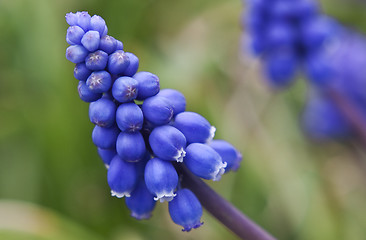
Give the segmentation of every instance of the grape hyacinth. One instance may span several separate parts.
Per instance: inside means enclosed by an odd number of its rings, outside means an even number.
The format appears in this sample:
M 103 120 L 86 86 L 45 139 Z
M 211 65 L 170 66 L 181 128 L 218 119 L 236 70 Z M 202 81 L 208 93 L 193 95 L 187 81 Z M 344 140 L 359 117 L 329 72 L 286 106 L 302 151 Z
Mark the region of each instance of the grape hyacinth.
M 183 227 L 183 231 L 189 231 L 194 228 L 201 226 L 202 207 L 200 202 L 192 191 L 181 187 L 181 173 L 175 169 L 186 166 L 197 176 L 206 179 L 219 180 L 224 173 L 239 167 L 242 156 L 232 145 L 222 140 L 213 140 L 215 129 L 203 116 L 193 112 L 185 112 L 186 102 L 184 95 L 175 89 L 166 89 L 160 90 L 160 78 L 152 73 L 142 71 L 138 72 L 139 60 L 133 53 L 125 52 L 123 43 L 108 35 L 108 29 L 103 19 L 99 16 L 95 15 L 91 17 L 87 12 L 66 13 L 66 21 L 70 26 L 67 31 L 66 40 L 70 45 L 66 51 L 66 59 L 76 64 L 74 70 L 74 77 L 79 81 L 78 90 L 81 100 L 89 103 L 89 119 L 95 125 L 92 135 L 93 143 L 97 146 L 100 157 L 108 170 L 107 179 L 112 195 L 119 198 L 126 197 L 125 202 L 131 212 L 131 216 L 139 220 L 149 218 L 157 200 L 169 202 L 169 210 L 172 220 Z
M 323 14 L 319 5 L 315 0 L 296 0 L 292 1 L 284 0 L 267 1 L 263 0 L 246 0 L 247 8 L 243 21 L 249 36 L 249 47 L 255 55 L 260 56 L 266 77 L 270 86 L 279 89 L 283 89 L 295 81 L 297 73 L 302 70 L 309 81 L 309 93 L 302 120 L 304 129 L 309 136 L 318 140 L 324 140 L 346 138 L 352 137 L 358 133 L 366 144 L 366 129 L 358 123 L 366 121 L 366 74 L 360 74 L 360 70 L 366 66 L 366 37 L 349 29 L 330 17 Z M 347 107 L 342 106 L 346 102 Z M 348 111 L 351 107 L 352 111 Z

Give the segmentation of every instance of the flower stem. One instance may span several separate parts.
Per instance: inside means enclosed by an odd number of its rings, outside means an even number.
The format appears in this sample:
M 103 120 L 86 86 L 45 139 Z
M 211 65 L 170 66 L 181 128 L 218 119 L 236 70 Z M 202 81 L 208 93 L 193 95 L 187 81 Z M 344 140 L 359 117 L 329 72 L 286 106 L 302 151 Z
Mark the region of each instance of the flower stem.
M 218 220 L 228 228 L 239 237 L 242 239 L 251 240 L 275 240 L 275 238 L 268 233 L 258 225 L 241 212 L 230 203 L 218 194 L 199 178 L 192 174 L 184 165 L 180 164 L 176 164 L 175 166 L 182 179 L 181 183 L 183 187 L 189 188 L 197 197 L 205 209 L 209 212 Z
M 355 107 L 345 94 L 343 94 L 335 89 L 334 88 L 330 88 L 326 91 L 330 97 L 338 107 L 339 109 L 351 125 L 355 133 L 363 144 L 363 146 L 366 146 L 366 122 L 364 118 L 357 107 Z

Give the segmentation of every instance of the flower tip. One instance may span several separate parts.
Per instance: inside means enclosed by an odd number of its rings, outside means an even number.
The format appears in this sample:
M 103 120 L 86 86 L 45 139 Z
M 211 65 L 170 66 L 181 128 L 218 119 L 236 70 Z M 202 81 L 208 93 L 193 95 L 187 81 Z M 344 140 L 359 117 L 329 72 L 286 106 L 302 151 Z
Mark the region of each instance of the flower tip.
M 182 148 L 178 150 L 177 155 L 173 158 L 178 162 L 183 162 L 183 160 L 186 155 L 186 151 Z
M 206 139 L 206 143 L 208 143 L 213 139 L 215 135 L 216 129 L 214 126 L 211 126 L 210 130 L 210 134 L 207 140 Z
M 224 162 L 218 166 L 216 171 L 213 174 L 213 176 L 212 180 L 214 181 L 218 181 L 220 180 L 222 175 L 225 173 L 225 169 L 227 166 L 227 162 Z
M 158 201 L 158 199 L 161 203 L 166 201 L 169 202 L 173 200 L 176 195 L 177 194 L 173 193 L 173 191 L 169 193 L 156 194 L 158 195 L 155 197 L 154 198 L 155 201 Z
M 186 226 L 181 230 L 184 232 L 189 232 L 193 229 L 197 229 L 198 228 L 204 224 L 204 222 L 198 222 L 198 223 L 192 226 Z
M 146 220 L 150 218 L 151 218 L 152 215 L 151 212 L 142 214 L 137 213 L 132 211 L 130 215 L 132 217 L 136 219 L 137 220 Z
M 129 197 L 130 197 L 130 193 L 128 192 L 119 193 L 112 190 L 111 191 L 111 196 L 114 196 L 118 198 Z

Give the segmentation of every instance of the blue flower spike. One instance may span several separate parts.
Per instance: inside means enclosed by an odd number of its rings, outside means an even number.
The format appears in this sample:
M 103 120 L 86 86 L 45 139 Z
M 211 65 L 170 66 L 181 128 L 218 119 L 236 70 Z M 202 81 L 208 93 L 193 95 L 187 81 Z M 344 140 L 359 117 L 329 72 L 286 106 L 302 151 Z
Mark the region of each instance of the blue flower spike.
M 187 140 L 187 143 L 206 143 L 212 140 L 215 134 L 216 128 L 212 126 L 206 119 L 197 113 L 191 112 L 182 112 L 177 115 L 174 122 L 173 126 L 182 132 L 185 136 Z
M 223 161 L 221 157 L 214 149 L 209 146 L 205 144 L 199 143 L 193 143 L 188 145 L 186 149 L 186 155 L 184 159 L 184 163 L 191 172 L 197 176 L 208 180 L 219 181 L 224 173 L 227 166 L 227 163 Z
M 160 89 L 160 80 L 158 76 L 152 73 L 144 71 L 137 72 L 139 68 L 139 58 L 132 53 L 124 51 L 123 43 L 111 36 L 107 35 L 108 29 L 104 19 L 96 15 L 92 17 L 86 12 L 66 13 L 66 20 L 69 25 L 66 36 L 66 40 L 70 45 L 66 51 L 66 59 L 76 64 L 74 68 L 74 77 L 79 80 L 78 89 L 79 97 L 84 101 L 89 103 L 89 119 L 95 126 L 92 132 L 92 141 L 96 145 L 98 153 L 107 170 L 107 181 L 110 187 L 112 196 L 120 198 L 125 197 L 125 203 L 134 218 L 141 220 L 150 218 L 157 201 L 169 203 L 169 210 L 172 220 L 183 227 L 184 232 L 201 226 L 202 207 L 196 196 L 189 189 L 181 189 L 182 181 L 186 175 L 180 172 L 183 163 L 196 176 L 206 179 L 219 180 L 224 171 L 236 170 L 239 166 L 241 155 L 233 146 L 222 140 L 211 141 L 214 135 L 215 129 L 205 118 L 195 112 L 186 112 L 186 99 L 182 93 L 173 89 Z M 208 146 L 210 142 L 212 147 Z
M 203 211 L 202 212 L 202 207 L 199 201 L 192 191 L 184 188 L 177 191 L 176 196 L 173 200 L 169 202 L 169 210 L 170 216 L 173 222 L 183 227 L 182 231 L 186 231 L 188 232 L 193 229 L 200 227 L 203 223 L 201 219 Z
M 124 161 L 117 155 L 111 160 L 108 170 L 107 178 L 108 183 L 111 189 L 111 195 L 120 198 L 125 197 L 130 197 L 132 191 L 134 190 L 138 180 L 137 175 L 135 164 Z
M 171 161 L 183 162 L 183 159 L 186 154 L 185 150 L 186 144 L 186 139 L 183 133 L 178 130 L 174 126 L 164 125 L 154 128 L 149 137 L 149 142 L 152 150 L 155 155 L 160 158 L 164 160 Z
M 145 182 L 148 189 L 155 196 L 154 199 L 155 201 L 160 200 L 159 202 L 170 201 L 177 195 L 174 192 L 178 184 L 178 175 L 175 169 L 171 163 L 167 161 L 162 160 L 158 158 L 153 158 L 147 162 L 144 173 L 145 177 Z
M 143 179 L 141 179 L 131 194 L 131 196 L 127 198 L 125 198 L 125 202 L 131 213 L 132 217 L 138 220 L 143 220 L 148 219 L 150 218 L 152 214 L 151 214 L 156 204 L 153 194 L 151 194 L 147 188 L 145 183 Z

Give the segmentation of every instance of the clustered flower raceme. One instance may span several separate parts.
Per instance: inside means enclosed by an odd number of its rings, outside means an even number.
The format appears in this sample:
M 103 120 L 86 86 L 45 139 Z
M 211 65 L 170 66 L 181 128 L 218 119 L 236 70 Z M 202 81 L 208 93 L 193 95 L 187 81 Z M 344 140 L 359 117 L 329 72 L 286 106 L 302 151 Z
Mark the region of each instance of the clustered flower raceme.
M 366 82 L 365 75 L 358 74 L 365 64 L 366 58 L 365 53 L 366 41 L 364 37 L 349 30 L 331 18 L 321 13 L 319 5 L 315 0 L 276 0 L 272 1 L 260 0 L 247 0 L 247 9 L 244 21 L 250 36 L 250 47 L 256 56 L 261 56 L 267 79 L 272 87 L 283 88 L 291 84 L 295 79 L 298 69 L 303 70 L 310 81 L 310 91 L 303 118 L 304 127 L 308 134 L 317 139 L 326 139 L 351 136 L 352 132 L 349 123 L 326 93 L 326 89 L 333 88 L 348 97 L 355 106 L 364 114 L 366 107 L 366 95 L 363 87 Z
M 218 181 L 222 174 L 238 168 L 242 158 L 240 153 L 229 143 L 223 140 L 213 140 L 215 129 L 206 119 L 197 113 L 185 111 L 186 103 L 184 95 L 175 89 L 166 89 L 160 90 L 159 79 L 156 75 L 148 72 L 138 72 L 139 60 L 135 55 L 124 51 L 122 43 L 107 34 L 108 30 L 104 20 L 99 16 L 90 16 L 86 11 L 66 14 L 66 21 L 70 26 L 67 31 L 66 40 L 70 45 L 66 51 L 66 58 L 76 64 L 74 71 L 75 78 L 79 80 L 78 90 L 80 98 L 86 102 L 90 102 L 89 109 L 90 121 L 95 124 L 91 139 L 98 148 L 98 152 L 108 170 L 107 177 L 112 196 L 125 197 L 125 203 L 131 212 L 131 216 L 139 220 L 149 218 L 157 200 L 161 202 L 168 201 L 170 215 L 174 223 L 184 226 L 183 231 L 188 231 L 201 225 L 202 207 L 196 196 L 188 189 L 180 187 L 180 179 L 173 163 L 184 164 L 193 174 L 204 179 Z

